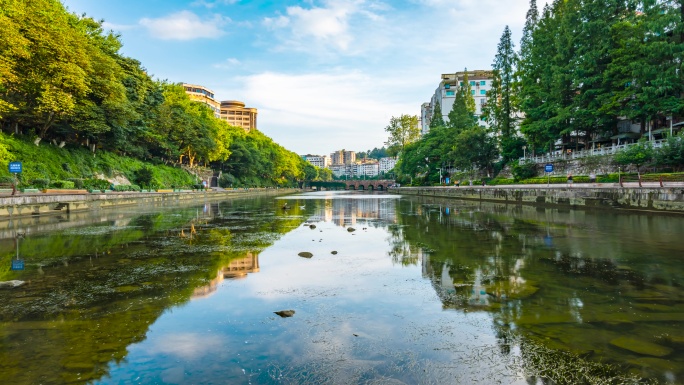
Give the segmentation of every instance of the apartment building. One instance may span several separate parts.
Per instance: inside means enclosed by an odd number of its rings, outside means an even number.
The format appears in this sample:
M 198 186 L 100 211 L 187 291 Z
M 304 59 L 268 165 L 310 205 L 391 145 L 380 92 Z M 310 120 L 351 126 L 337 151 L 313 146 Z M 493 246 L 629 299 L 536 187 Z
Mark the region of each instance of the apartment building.
M 432 97 L 430 102 L 421 104 L 421 131 L 426 134 L 429 130 L 429 123 L 432 118 L 436 104 L 439 102 L 444 121 L 448 123 L 448 114 L 452 110 L 458 88 L 464 86 L 465 77 L 466 73 L 471 90 L 471 95 L 474 99 L 476 108 L 475 115 L 482 126 L 489 126 L 482 116 L 482 110 L 487 98 L 486 94 L 491 88 L 494 73 L 490 70 L 474 70 L 472 71 L 463 71 L 450 74 L 442 74 L 440 83 Z
M 320 155 L 316 155 L 306 154 L 308 155 L 303 155 L 302 158 L 318 168 L 325 168 L 329 167 L 332 163 L 331 164 L 331 159 L 329 156 L 325 155 L 321 156 Z
M 357 163 L 353 165 L 352 171 L 354 176 L 359 177 L 376 177 L 379 173 L 379 163 L 376 161 L 368 161 L 370 162 Z
M 384 157 L 379 160 L 379 172 L 382 173 L 386 173 L 392 170 L 395 166 L 398 160 L 398 158 L 394 157 Z
M 205 104 L 211 108 L 214 113 L 215 117 L 219 118 L 220 114 L 220 104 L 216 99 L 213 91 L 203 86 L 185 83 L 181 83 L 185 91 L 191 100 L 200 102 Z
M 356 153 L 353 151 L 347 151 L 343 149 L 332 153 L 330 156 L 332 165 L 343 164 L 352 164 L 356 162 Z
M 220 118 L 232 126 L 240 127 L 248 131 L 257 129 L 257 108 L 250 108 L 246 107 L 244 102 L 233 100 L 227 100 L 225 101 L 221 101 L 220 106 Z

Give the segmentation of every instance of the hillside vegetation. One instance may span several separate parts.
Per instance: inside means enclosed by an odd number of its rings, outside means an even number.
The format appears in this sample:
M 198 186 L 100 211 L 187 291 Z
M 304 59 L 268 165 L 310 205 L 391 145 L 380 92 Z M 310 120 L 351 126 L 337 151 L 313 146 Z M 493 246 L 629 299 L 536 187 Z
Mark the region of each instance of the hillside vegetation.
M 0 0 L 0 128 L 3 133 L 0 151 L 0 168 L 5 169 L 8 161 L 22 160 L 26 166 L 22 180 L 29 184 L 38 179 L 90 178 L 101 172 L 106 175 L 119 171 L 134 181 L 145 163 L 153 164 L 153 184 L 164 186 L 192 183 L 191 175 L 161 165 L 184 165 L 191 169 L 198 166 L 207 167 L 224 174 L 219 183 L 225 186 L 276 186 L 293 185 L 302 181 L 328 177 L 293 153 L 285 149 L 257 130 L 247 132 L 215 117 L 212 110 L 204 104 L 190 100 L 181 85 L 153 79 L 139 61 L 122 55 L 119 51 L 122 45 L 119 36 L 103 29 L 102 23 L 86 16 L 69 13 L 58 0 Z M 40 150 L 29 147 L 35 144 L 41 146 Z

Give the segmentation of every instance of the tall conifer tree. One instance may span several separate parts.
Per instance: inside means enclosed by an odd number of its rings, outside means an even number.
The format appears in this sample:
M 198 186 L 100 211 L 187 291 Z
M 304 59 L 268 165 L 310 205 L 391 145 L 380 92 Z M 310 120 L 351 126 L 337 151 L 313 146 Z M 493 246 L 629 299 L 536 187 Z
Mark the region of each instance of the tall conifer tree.
M 437 100 L 436 103 L 429 125 L 430 128 L 442 127 L 446 125 L 445 124 L 442 113 L 441 106 L 439 100 Z

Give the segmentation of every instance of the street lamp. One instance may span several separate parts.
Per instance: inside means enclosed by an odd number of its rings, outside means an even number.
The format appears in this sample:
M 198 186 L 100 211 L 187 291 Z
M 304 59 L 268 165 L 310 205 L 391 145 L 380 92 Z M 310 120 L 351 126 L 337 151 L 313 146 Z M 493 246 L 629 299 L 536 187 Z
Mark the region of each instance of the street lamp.
M 526 147 L 527 149 L 526 145 L 523 145 L 522 148 L 524 152 L 524 159 L 526 159 Z

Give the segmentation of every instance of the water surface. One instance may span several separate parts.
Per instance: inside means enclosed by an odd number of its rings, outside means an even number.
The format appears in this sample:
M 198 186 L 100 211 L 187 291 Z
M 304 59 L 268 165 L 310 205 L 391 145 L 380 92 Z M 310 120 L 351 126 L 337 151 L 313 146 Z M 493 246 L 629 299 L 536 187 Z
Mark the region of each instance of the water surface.
M 141 212 L 136 208 L 88 216 L 82 215 L 7 226 L 0 244 L 1 280 L 20 279 L 29 282 L 20 288 L 0 290 L 0 383 L 332 384 L 432 384 L 639 383 L 643 381 L 682 383 L 684 374 L 684 307 L 681 235 L 684 231 L 683 217 L 615 213 L 607 211 L 575 211 L 346 192 L 320 192 L 273 198 L 242 199 Z M 9 271 L 10 260 L 18 254 L 14 234 L 19 232 L 19 253 L 28 266 L 24 272 Z M 294 309 L 293 317 L 282 318 L 273 312 Z

